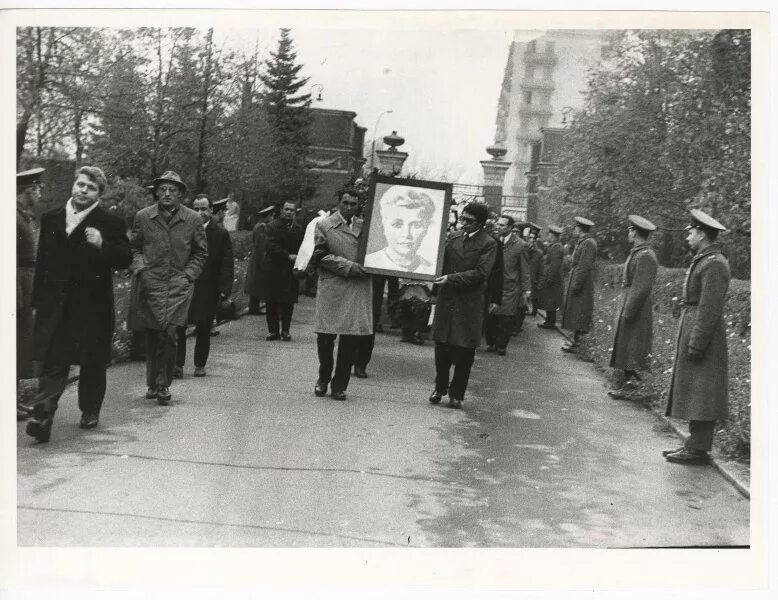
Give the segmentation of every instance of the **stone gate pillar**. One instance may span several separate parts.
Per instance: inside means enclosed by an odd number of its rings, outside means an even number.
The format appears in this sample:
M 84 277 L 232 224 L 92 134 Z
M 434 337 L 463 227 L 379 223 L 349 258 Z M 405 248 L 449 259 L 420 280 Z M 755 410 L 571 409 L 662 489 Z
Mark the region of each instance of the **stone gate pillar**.
M 508 161 L 501 160 L 503 156 L 507 153 L 507 149 L 498 143 L 487 148 L 487 153 L 491 155 L 492 159 L 481 161 L 480 162 L 484 171 L 484 200 L 490 210 L 495 212 L 499 215 L 502 211 L 503 184 L 506 172 L 511 165 Z

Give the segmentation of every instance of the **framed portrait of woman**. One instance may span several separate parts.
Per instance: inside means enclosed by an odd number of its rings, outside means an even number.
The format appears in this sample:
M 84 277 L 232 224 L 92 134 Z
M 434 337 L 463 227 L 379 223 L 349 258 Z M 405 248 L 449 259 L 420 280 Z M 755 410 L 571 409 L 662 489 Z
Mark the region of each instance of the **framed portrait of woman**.
M 362 236 L 358 259 L 368 273 L 396 276 L 410 279 L 433 280 L 442 273 L 443 257 L 453 184 L 409 179 L 378 175 L 372 179 L 365 209 L 363 229 L 368 234 Z

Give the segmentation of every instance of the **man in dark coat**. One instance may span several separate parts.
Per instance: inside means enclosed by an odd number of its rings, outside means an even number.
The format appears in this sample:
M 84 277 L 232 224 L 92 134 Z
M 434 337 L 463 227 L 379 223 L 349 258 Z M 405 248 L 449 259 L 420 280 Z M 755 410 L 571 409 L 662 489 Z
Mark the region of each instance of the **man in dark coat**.
M 202 377 L 206 375 L 205 367 L 210 351 L 210 332 L 218 302 L 226 300 L 231 295 L 234 272 L 232 243 L 228 232 L 212 218 L 212 203 L 205 194 L 199 194 L 193 202 L 192 209 L 200 214 L 205 230 L 208 249 L 208 254 L 202 270 L 194 285 L 194 290 L 188 314 L 188 322 L 195 325 L 194 377 Z M 177 356 L 174 377 L 182 378 L 186 355 L 186 326 L 180 326 L 177 330 Z
M 33 210 L 41 198 L 41 178 L 44 168 L 35 168 L 16 174 L 17 211 L 16 220 L 16 235 L 17 239 L 16 254 L 16 350 L 17 368 L 16 375 L 17 383 L 23 379 L 31 379 L 36 375 L 33 365 L 33 333 L 34 321 L 32 303 L 32 296 L 35 261 L 35 222 Z M 29 406 L 17 402 L 17 420 L 24 420 L 33 412 Z
M 555 225 L 549 225 L 547 237 L 548 245 L 543 260 L 542 270 L 538 283 L 538 307 L 547 312 L 543 323 L 538 324 L 538 328 L 549 329 L 556 329 L 556 313 L 561 305 L 563 297 L 563 272 L 564 250 L 559 238 L 564 230 Z
M 590 230 L 594 223 L 582 217 L 575 217 L 575 225 L 574 234 L 578 241 L 572 259 L 572 268 L 569 276 L 563 309 L 562 328 L 572 331 L 574 335 L 573 341 L 563 346 L 562 350 L 566 352 L 575 352 L 580 342 L 580 337 L 590 331 L 593 309 L 594 287 L 594 279 L 597 249 L 597 244 Z
M 712 446 L 715 422 L 728 416 L 728 355 L 726 329 L 723 314 L 730 277 L 729 263 L 716 241 L 719 233 L 726 227 L 702 211 L 691 210 L 692 223 L 687 229 L 686 241 L 695 254 L 686 276 L 683 292 L 683 305 L 676 345 L 676 353 L 671 380 L 666 414 L 675 418 L 689 420 L 690 436 L 681 448 L 662 452 L 668 461 L 683 464 L 707 464 Z
M 499 236 L 500 248 L 498 254 L 502 254 L 502 275 L 501 296 L 498 300 L 490 302 L 485 324 L 485 329 L 488 352 L 494 352 L 504 357 L 510 337 L 513 322 L 521 304 L 525 304 L 531 293 L 531 283 L 525 243 L 513 231 L 513 218 L 508 215 L 504 215 L 497 220 L 496 229 Z
M 638 386 L 641 379 L 637 371 L 646 369 L 652 343 L 652 300 L 651 296 L 658 265 L 657 257 L 647 242 L 650 233 L 656 229 L 655 225 L 646 219 L 637 215 L 629 215 L 628 239 L 633 247 L 625 263 L 622 278 L 623 289 L 621 310 L 618 317 L 610 366 L 623 371 L 623 385 L 621 389 L 608 391 L 610 396 L 617 399 L 626 399 Z
M 180 204 L 187 189 L 177 172 L 168 171 L 153 181 L 158 202 L 136 213 L 132 234 L 133 259 L 131 270 L 138 279 L 137 291 L 139 298 L 135 304 L 138 315 L 135 321 L 146 330 L 146 361 L 147 399 L 157 399 L 159 405 L 168 405 L 171 399 L 170 386 L 176 359 L 177 327 L 186 325 L 195 282 L 200 274 L 208 253 L 206 236 L 202 221 L 198 213 Z
M 544 253 L 542 247 L 542 243 L 539 238 L 542 228 L 534 223 L 530 223 L 530 230 L 527 240 L 527 256 L 529 268 L 531 284 L 531 301 L 532 309 L 529 316 L 536 316 L 538 307 L 538 286 L 543 268 L 543 263 Z
M 249 297 L 248 314 L 257 315 L 265 314 L 265 309 L 261 302 L 267 283 L 264 278 L 263 264 L 266 258 L 267 232 L 269 221 L 273 215 L 275 208 L 271 205 L 260 210 L 257 214 L 257 221 L 252 230 L 252 249 L 247 266 L 244 287 L 244 291 Z
M 98 167 L 84 166 L 77 170 L 71 197 L 64 207 L 52 210 L 43 215 L 35 269 L 32 304 L 36 311 L 34 359 L 43 363 L 38 395 L 34 399 L 33 420 L 28 423 L 26 433 L 41 442 L 48 442 L 59 399 L 66 386 L 71 364 L 80 365 L 78 392 L 79 407 L 82 412 L 80 427 L 86 429 L 97 426 L 106 388 L 106 365 L 110 362 L 114 324 L 114 307 L 112 270 L 129 267 L 131 251 L 123 220 L 109 213 L 99 205 L 99 198 L 106 188 L 106 178 Z
M 484 204 L 470 203 L 463 209 L 460 217 L 462 229 L 451 234 L 446 243 L 442 276 L 435 280 L 438 292 L 432 329 L 432 337 L 435 342 L 435 388 L 428 400 L 434 404 L 439 403 L 444 395 L 449 395 L 448 407 L 461 409 L 476 349 L 480 342 L 484 315 L 485 290 L 498 250 L 498 243 L 483 230 L 488 214 L 488 209 Z M 454 374 L 450 380 L 450 371 L 453 364 Z
M 298 298 L 299 281 L 293 273 L 293 268 L 303 237 L 303 232 L 300 226 L 295 223 L 296 206 L 294 202 L 284 202 L 280 212 L 280 216 L 267 227 L 266 255 L 262 265 L 263 277 L 265 284 L 262 294 L 266 302 L 266 317 L 268 329 L 267 340 L 291 341 L 290 328 L 294 306 Z

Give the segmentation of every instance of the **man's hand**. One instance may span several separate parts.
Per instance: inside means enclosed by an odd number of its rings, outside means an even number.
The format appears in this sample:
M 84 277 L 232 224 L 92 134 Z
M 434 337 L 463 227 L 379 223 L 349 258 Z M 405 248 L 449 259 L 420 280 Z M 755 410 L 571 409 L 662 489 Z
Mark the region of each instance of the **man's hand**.
M 448 280 L 448 276 L 447 275 L 443 275 L 443 276 L 437 278 L 432 282 L 437 285 L 442 285 L 446 284 Z
M 495 313 L 499 306 L 498 304 L 494 303 L 490 303 L 488 307 L 488 312 L 490 315 Z
M 289 260 L 293 262 L 296 261 L 297 255 L 298 254 L 290 254 L 289 256 Z
M 358 278 L 364 278 L 369 276 L 362 265 L 358 263 L 354 263 L 350 273 L 353 277 Z
M 103 242 L 102 236 L 99 230 L 93 227 L 87 227 L 85 230 L 86 241 L 98 249 L 101 249 Z

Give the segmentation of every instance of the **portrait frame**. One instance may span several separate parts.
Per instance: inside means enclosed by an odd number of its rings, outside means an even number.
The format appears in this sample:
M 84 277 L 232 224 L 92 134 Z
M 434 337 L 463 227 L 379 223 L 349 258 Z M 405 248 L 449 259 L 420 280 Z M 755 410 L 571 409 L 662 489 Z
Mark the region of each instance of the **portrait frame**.
M 358 254 L 358 261 L 368 273 L 387 276 L 394 276 L 431 282 L 442 274 L 446 235 L 449 224 L 449 214 L 453 199 L 453 184 L 449 183 L 379 175 L 371 177 L 367 201 L 364 208 L 364 219 Z M 388 248 L 389 243 L 383 232 L 382 218 L 380 203 L 384 196 L 390 189 L 394 192 L 406 190 L 410 192 L 419 191 L 421 195 L 432 200 L 435 207 L 434 212 L 422 241 L 424 247 L 419 253 L 419 261 L 423 261 L 424 266 L 418 270 L 403 269 L 400 265 L 387 267 L 383 263 L 380 267 L 371 257 Z

